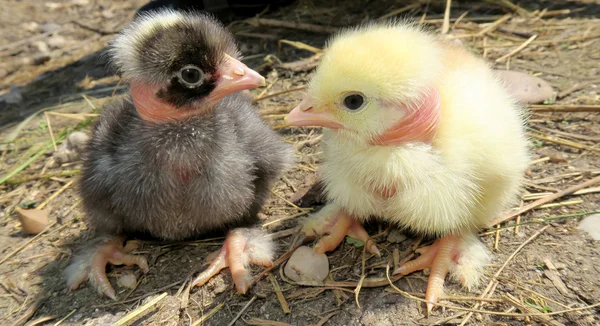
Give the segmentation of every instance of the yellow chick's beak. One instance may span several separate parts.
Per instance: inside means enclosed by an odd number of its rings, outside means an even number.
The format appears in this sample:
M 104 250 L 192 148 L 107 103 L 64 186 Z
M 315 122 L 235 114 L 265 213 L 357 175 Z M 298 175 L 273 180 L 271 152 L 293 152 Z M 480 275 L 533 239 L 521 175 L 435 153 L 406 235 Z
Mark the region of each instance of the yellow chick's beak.
M 251 69 L 238 60 L 226 54 L 225 55 L 225 61 L 219 69 L 220 76 L 214 89 L 207 98 L 207 101 L 215 104 L 225 96 L 237 92 L 244 90 L 252 89 L 257 87 L 266 85 L 265 78 L 255 71 Z
M 284 120 L 285 124 L 289 126 L 320 126 L 332 129 L 338 129 L 344 126 L 336 120 L 334 116 L 327 111 L 322 110 L 318 110 L 313 107 L 311 98 L 306 94 L 301 102 L 301 103 L 292 110 Z

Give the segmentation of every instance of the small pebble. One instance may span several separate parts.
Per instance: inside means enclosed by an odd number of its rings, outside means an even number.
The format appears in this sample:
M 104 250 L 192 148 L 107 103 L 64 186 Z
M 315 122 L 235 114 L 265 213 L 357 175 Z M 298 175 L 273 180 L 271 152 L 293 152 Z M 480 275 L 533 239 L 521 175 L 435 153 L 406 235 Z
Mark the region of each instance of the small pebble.
M 399 229 L 394 228 L 394 229 L 391 230 L 387 237 L 387 241 L 391 243 L 400 243 L 407 239 L 407 236 L 402 233 Z
M 592 239 L 596 240 L 600 240 L 600 214 L 594 214 L 586 217 L 579 223 L 578 228 L 584 231 L 590 235 Z
M 316 253 L 312 248 L 305 246 L 301 246 L 293 253 L 285 267 L 284 272 L 287 277 L 297 282 L 322 282 L 327 276 L 329 272 L 329 264 L 327 256 L 324 254 Z
M 523 104 L 534 103 L 541 103 L 548 99 L 552 99 L 554 91 L 551 85 L 543 79 L 520 72 L 503 70 L 495 70 L 496 74 L 503 83 L 511 95 L 518 101 Z
M 44 33 L 53 32 L 58 30 L 62 27 L 58 24 L 54 23 L 46 23 L 41 26 L 41 31 Z
M 132 289 L 135 288 L 137 281 L 136 276 L 133 274 L 123 274 L 117 279 L 117 283 L 120 287 Z
M 32 235 L 35 235 L 43 231 L 47 227 L 49 223 L 48 216 L 48 212 L 44 210 L 34 209 L 26 209 L 16 208 L 17 217 L 21 223 L 21 226 L 24 233 Z

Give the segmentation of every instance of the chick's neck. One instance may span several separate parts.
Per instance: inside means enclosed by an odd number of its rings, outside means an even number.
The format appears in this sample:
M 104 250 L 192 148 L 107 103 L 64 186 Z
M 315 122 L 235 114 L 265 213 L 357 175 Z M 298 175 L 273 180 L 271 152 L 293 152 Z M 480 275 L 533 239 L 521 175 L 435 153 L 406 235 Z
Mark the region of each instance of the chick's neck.
M 142 119 L 146 122 L 157 123 L 163 123 L 183 120 L 192 116 L 197 116 L 205 113 L 211 108 L 203 106 L 199 108 L 191 108 L 177 107 L 158 98 L 156 95 L 160 89 L 160 86 L 141 82 L 130 82 L 130 93 L 137 112 Z

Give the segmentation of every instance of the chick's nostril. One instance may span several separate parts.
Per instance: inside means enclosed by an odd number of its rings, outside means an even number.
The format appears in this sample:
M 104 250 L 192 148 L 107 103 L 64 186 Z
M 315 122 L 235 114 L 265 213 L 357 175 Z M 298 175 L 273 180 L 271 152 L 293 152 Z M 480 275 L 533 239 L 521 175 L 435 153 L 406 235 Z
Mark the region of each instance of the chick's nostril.
M 233 73 L 236 75 L 240 76 L 244 76 L 246 73 L 246 71 L 240 67 L 239 67 L 235 69 L 234 69 Z
M 308 111 L 312 109 L 314 107 L 310 106 L 308 107 L 300 107 L 301 111 Z

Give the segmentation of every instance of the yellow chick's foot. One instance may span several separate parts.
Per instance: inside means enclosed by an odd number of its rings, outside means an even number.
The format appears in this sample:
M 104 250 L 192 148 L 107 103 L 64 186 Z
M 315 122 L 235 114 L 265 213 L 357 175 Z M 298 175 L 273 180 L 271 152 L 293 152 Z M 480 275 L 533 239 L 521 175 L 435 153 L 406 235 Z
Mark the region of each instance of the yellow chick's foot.
M 263 231 L 259 229 L 253 229 L 239 228 L 231 231 L 227 234 L 225 242 L 220 250 L 208 256 L 206 260 L 210 262 L 209 266 L 194 279 L 192 286 L 202 286 L 223 269 L 229 267 L 235 285 L 238 293 L 244 294 L 249 288 L 252 276 L 247 268 L 250 263 L 268 267 L 272 266 L 272 261 L 274 254 L 274 246 L 270 237 Z
M 461 236 L 445 236 L 435 241 L 431 246 L 420 248 L 417 251 L 421 256 L 404 264 L 394 271 L 394 274 L 401 274 L 406 275 L 418 270 L 431 267 L 426 293 L 427 309 L 430 313 L 434 305 L 443 294 L 443 286 L 446 275 L 450 272 L 452 278 L 459 281 L 463 287 L 469 289 L 478 285 L 483 270 L 488 263 L 490 258 L 488 250 L 475 234 L 465 234 Z
M 379 256 L 380 252 L 375 243 L 370 237 L 360 222 L 350 216 L 342 210 L 333 205 L 327 205 L 320 211 L 305 222 L 301 231 L 308 237 L 315 237 L 319 235 L 320 239 L 314 247 L 314 250 L 319 253 L 323 253 L 334 250 L 342 242 L 346 235 L 350 236 L 363 242 L 371 253 Z
M 65 271 L 68 286 L 72 290 L 76 290 L 84 281 L 89 280 L 98 292 L 116 301 L 116 293 L 109 281 L 106 274 L 106 264 L 119 265 L 125 265 L 129 266 L 136 265 L 145 272 L 149 271 L 147 261 L 144 257 L 130 254 L 129 253 L 138 247 L 136 242 L 128 243 L 124 248 L 123 243 L 125 239 L 121 236 L 112 236 L 99 238 L 88 246 L 86 250 L 76 256 Z
M 406 275 L 418 270 L 430 267 L 431 269 L 429 277 L 425 300 L 427 301 L 427 310 L 429 314 L 432 311 L 434 302 L 436 304 L 443 293 L 444 280 L 454 260 L 455 261 L 459 253 L 457 250 L 462 238 L 457 236 L 446 236 L 435 241 L 431 246 L 424 248 L 420 251 L 421 256 L 404 264 L 394 271 L 394 274 L 402 274 Z

